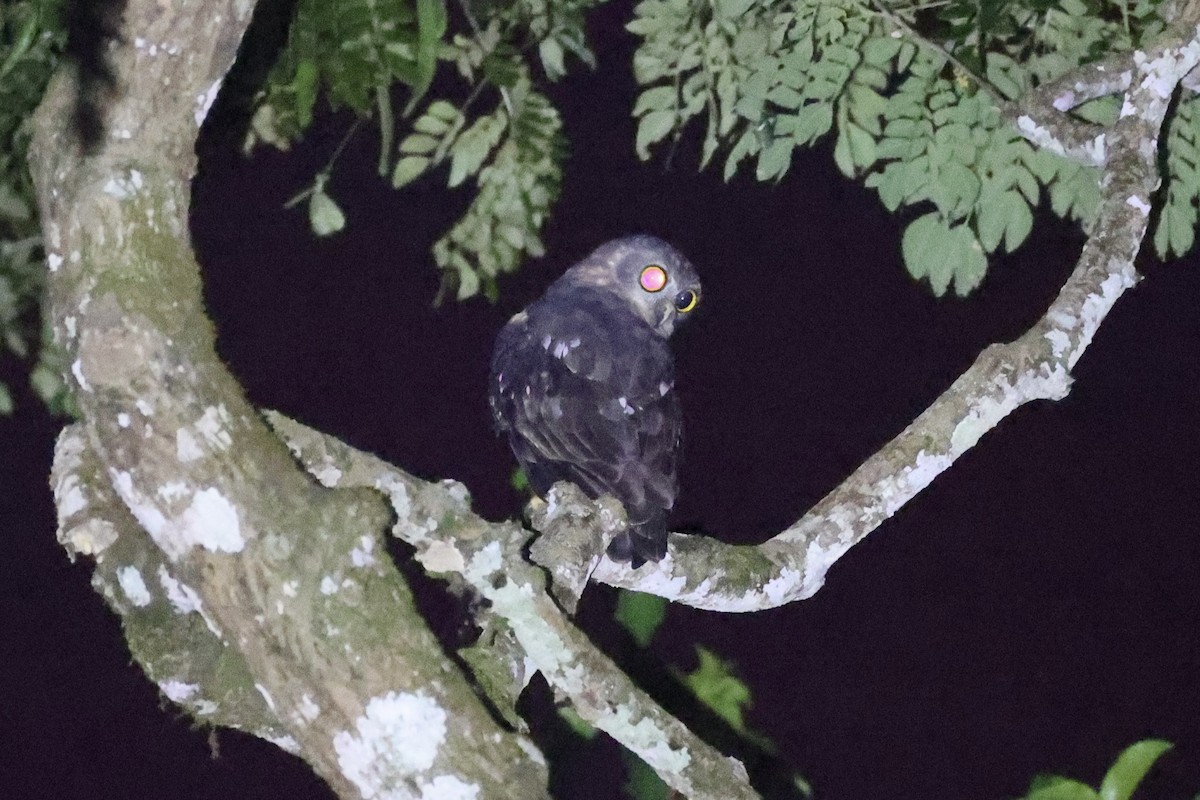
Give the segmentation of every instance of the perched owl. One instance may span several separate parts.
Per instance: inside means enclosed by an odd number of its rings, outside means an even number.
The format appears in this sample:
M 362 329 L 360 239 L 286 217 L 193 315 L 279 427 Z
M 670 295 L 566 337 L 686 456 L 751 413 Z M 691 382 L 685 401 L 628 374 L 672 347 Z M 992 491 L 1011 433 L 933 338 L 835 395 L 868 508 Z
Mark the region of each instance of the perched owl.
M 571 481 L 593 498 L 608 494 L 623 502 L 630 527 L 611 541 L 608 557 L 638 565 L 663 558 L 666 552 L 666 517 L 678 494 L 676 469 L 681 436 L 681 412 L 674 386 L 674 359 L 666 341 L 679 321 L 688 316 L 699 303 L 701 287 L 691 263 L 669 244 L 653 236 L 637 235 L 608 242 L 565 272 L 540 298 L 510 320 L 497 337 L 491 367 L 489 398 L 497 432 L 505 434 L 533 489 L 543 497 L 557 480 Z

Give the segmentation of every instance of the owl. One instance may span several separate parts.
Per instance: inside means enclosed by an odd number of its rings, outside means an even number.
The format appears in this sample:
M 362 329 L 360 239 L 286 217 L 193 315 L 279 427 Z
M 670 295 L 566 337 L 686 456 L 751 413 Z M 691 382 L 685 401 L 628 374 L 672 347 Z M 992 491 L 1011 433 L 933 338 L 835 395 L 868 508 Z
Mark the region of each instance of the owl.
M 667 341 L 677 325 L 694 311 L 701 298 L 701 286 L 692 264 L 667 242 L 646 234 L 611 240 L 566 271 L 541 297 L 511 319 L 498 334 L 491 364 L 489 400 L 497 433 L 505 435 L 532 488 L 543 498 L 556 481 L 572 481 L 593 499 L 608 494 L 623 503 L 629 526 L 609 543 L 608 557 L 638 566 L 665 556 L 667 543 L 666 519 L 678 493 L 677 469 L 682 431 L 681 409 L 674 387 L 674 359 Z

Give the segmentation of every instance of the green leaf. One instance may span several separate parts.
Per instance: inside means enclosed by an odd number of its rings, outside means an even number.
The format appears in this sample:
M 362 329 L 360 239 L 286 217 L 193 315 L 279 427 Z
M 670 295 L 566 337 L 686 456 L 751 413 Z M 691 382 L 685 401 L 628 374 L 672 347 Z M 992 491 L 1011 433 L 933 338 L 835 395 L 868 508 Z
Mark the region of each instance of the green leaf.
M 792 134 L 797 144 L 809 144 L 830 130 L 833 120 L 833 108 L 831 104 L 826 102 L 820 102 L 807 105 L 800 109 L 795 116 Z
M 562 706 L 557 709 L 560 717 L 571 729 L 574 733 L 587 740 L 594 739 L 598 733 L 597 729 L 581 717 L 573 707 L 569 706 Z
M 1030 784 L 1030 793 L 1026 794 L 1024 800 L 1097 800 L 1096 790 L 1086 784 L 1071 780 L 1060 775 L 1038 775 Z
M 430 163 L 430 159 L 423 156 L 404 156 L 397 161 L 392 176 L 392 187 L 398 189 L 411 182 L 424 173 Z
M 553 80 L 566 75 L 564 60 L 564 51 L 560 43 L 552 38 L 546 38 L 538 44 L 539 56 L 548 77 Z
M 622 751 L 629 773 L 627 781 L 623 787 L 624 793 L 634 800 L 670 800 L 673 795 L 670 789 L 653 770 L 639 758 L 628 751 Z
M 860 169 L 870 167 L 877 159 L 875 139 L 865 130 L 852 122 L 846 121 L 839 128 L 839 134 L 835 149 L 835 162 L 841 171 L 848 177 L 854 178 Z
M 751 705 L 751 692 L 744 682 L 734 676 L 730 666 L 711 651 L 696 645 L 700 663 L 695 671 L 684 676 L 684 682 L 700 702 L 704 704 L 736 730 L 742 732 L 746 731 L 742 710 Z
M 981 188 L 981 183 L 973 170 L 959 163 L 951 161 L 942 165 L 937 173 L 930 199 L 937 205 L 942 214 L 951 219 L 958 219 L 969 212 L 979 195 Z
M 756 168 L 756 177 L 760 182 L 780 178 L 790 168 L 793 146 L 792 140 L 781 138 L 774 141 L 761 151 Z
M 297 65 L 295 75 L 292 82 L 292 88 L 294 95 L 294 111 L 301 129 L 307 128 L 311 122 L 313 110 L 317 93 L 318 77 L 319 73 L 316 62 L 310 59 L 300 60 Z
M 1159 758 L 1173 747 L 1172 743 L 1162 740 L 1149 739 L 1137 742 L 1125 749 L 1106 773 L 1100 786 L 1099 796 L 1101 800 L 1129 800 L 1149 770 Z
M 743 15 L 754 4 L 754 0 L 717 0 L 717 9 L 719 14 L 726 19 L 732 19 Z
M 433 136 L 422 133 L 408 135 L 400 142 L 399 151 L 403 154 L 421 154 L 433 152 L 439 144 L 439 140 Z
M 1013 252 L 1025 239 L 1031 230 L 1033 218 L 1029 205 L 1019 192 L 1011 189 L 997 194 L 993 193 L 982 195 L 976 207 L 976 227 L 981 245 L 986 252 L 994 252 L 1003 240 L 1006 252 Z
M 615 616 L 618 622 L 632 635 L 638 646 L 644 649 L 649 645 L 655 633 L 660 626 L 665 616 L 666 600 L 658 596 L 621 589 L 618 594 L 618 602 Z
M 903 42 L 901 38 L 889 36 L 870 37 L 863 45 L 863 59 L 866 63 L 886 68 L 890 67 L 890 63 L 899 51 Z
M 1180 207 L 1170 202 L 1163 206 L 1154 235 L 1155 250 L 1161 258 L 1180 257 L 1191 250 L 1195 241 L 1196 213 L 1193 207 Z
M 462 183 L 467 176 L 476 174 L 503 133 L 504 124 L 494 116 L 487 115 L 480 118 L 458 138 L 451 149 L 452 160 L 448 186 L 455 187 Z
M 444 0 L 416 0 L 417 29 L 416 64 L 414 79 L 411 86 L 412 94 L 404 112 L 407 117 L 428 91 L 436 72 L 438 48 L 447 29 L 448 19 Z
M 916 219 L 906 229 L 902 238 L 902 252 L 907 270 L 916 279 L 927 278 L 935 295 L 942 296 L 953 279 L 957 296 L 965 296 L 978 286 L 986 272 L 987 262 L 980 244 L 966 224 L 950 226 L 936 213 L 930 213 Z
M 671 85 L 651 88 L 641 93 L 636 101 L 632 114 L 637 117 L 645 113 L 654 110 L 661 110 L 674 109 L 678 95 L 675 87 Z
M 639 159 L 646 160 L 650 157 L 648 149 L 650 145 L 661 140 L 669 134 L 675 125 L 676 115 L 675 111 L 662 110 L 651 112 L 645 115 L 639 123 L 636 138 L 635 149 Z
M 0 416 L 8 416 L 14 411 L 15 407 L 14 401 L 8 388 L 3 382 L 0 382 Z
M 1032 783 L 1030 792 L 1025 796 L 1024 800 L 1097 800 L 1098 796 L 1095 790 L 1083 783 L 1059 776 L 1041 776 Z
M 44 364 L 37 364 L 30 376 L 30 386 L 42 401 L 48 405 L 58 396 L 65 393 L 66 388 L 61 376 L 58 372 Z M 47 351 L 44 347 L 41 355 L 45 357 Z
M 336 203 L 323 191 L 318 190 L 311 193 L 309 201 L 309 214 L 310 224 L 314 233 L 321 237 L 327 236 L 342 230 L 345 226 L 345 218 L 343 213 Z

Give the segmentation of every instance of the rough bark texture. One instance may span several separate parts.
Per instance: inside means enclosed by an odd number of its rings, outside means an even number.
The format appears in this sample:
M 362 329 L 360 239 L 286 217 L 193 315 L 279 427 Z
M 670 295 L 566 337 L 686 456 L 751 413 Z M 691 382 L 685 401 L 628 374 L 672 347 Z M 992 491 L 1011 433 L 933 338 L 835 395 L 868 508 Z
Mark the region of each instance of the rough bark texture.
M 199 715 L 261 734 L 300 754 L 344 797 L 539 797 L 545 794 L 546 770 L 541 756 L 526 738 L 499 727 L 415 611 L 408 588 L 379 545 L 390 514 L 378 494 L 324 488 L 298 469 L 287 450 L 263 423 L 214 353 L 212 329 L 201 307 L 199 270 L 189 246 L 187 223 L 195 137 L 248 22 L 251 2 L 172 4 L 130 0 L 115 64 L 120 93 L 108 111 L 105 142 L 93 156 L 80 156 L 66 126 L 73 90 L 65 76 L 55 80 L 36 116 L 31 164 L 38 190 L 50 271 L 49 312 L 59 342 L 67 351 L 83 420 L 60 440 L 55 476 L 64 541 L 98 559 L 97 584 L 125 616 L 134 654 L 167 695 Z

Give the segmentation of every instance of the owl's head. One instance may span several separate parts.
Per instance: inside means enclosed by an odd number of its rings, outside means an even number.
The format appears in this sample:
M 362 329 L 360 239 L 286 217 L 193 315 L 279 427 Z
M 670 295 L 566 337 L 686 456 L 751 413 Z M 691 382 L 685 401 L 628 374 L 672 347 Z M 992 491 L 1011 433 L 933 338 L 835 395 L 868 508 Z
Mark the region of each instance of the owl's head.
M 670 336 L 678 322 L 689 315 L 698 306 L 701 296 L 700 281 L 691 263 L 670 244 L 654 236 L 642 234 L 612 240 L 600 246 L 584 260 L 569 270 L 564 277 L 574 282 L 603 287 L 621 296 L 634 312 L 665 338 Z

